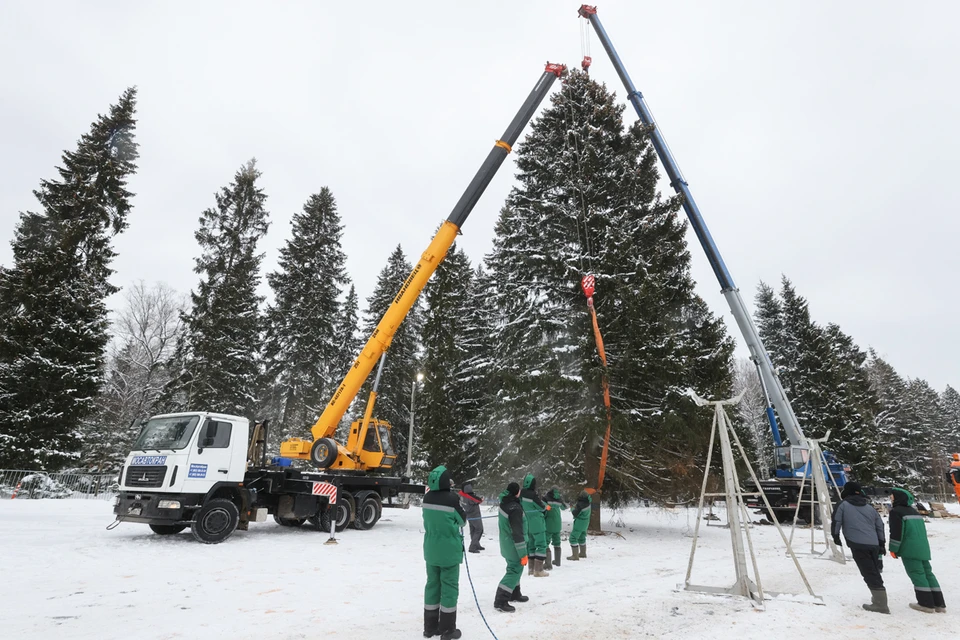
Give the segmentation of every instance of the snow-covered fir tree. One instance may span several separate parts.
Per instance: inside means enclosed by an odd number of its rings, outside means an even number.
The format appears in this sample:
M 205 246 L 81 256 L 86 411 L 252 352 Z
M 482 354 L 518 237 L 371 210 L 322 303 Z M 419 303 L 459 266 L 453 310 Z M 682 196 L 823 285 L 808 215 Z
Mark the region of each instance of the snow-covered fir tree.
M 333 195 L 326 186 L 318 193 L 309 197 L 301 212 L 293 215 L 291 237 L 280 251 L 278 271 L 268 274 L 267 279 L 274 293 L 274 302 L 266 311 L 267 329 L 265 352 L 267 387 L 264 414 L 273 418 L 272 441 L 280 441 L 291 436 L 306 436 L 346 371 L 343 350 L 356 332 L 356 299 L 343 301 L 344 290 L 350 283 L 346 270 L 346 257 L 341 244 L 343 228 Z M 348 326 L 350 305 L 354 304 L 352 324 Z
M 415 380 L 419 364 L 420 335 L 422 323 L 422 304 L 419 298 L 397 330 L 388 350 L 378 392 L 374 417 L 387 420 L 392 426 L 397 449 L 396 469 L 406 466 L 411 387 Z M 363 335 L 370 336 L 412 270 L 412 267 L 399 244 L 388 258 L 387 263 L 378 276 L 374 291 L 367 299 L 367 305 L 363 315 Z M 375 378 L 376 367 L 358 397 L 365 403 Z M 362 415 L 364 405 L 356 412 Z
M 81 424 L 95 411 L 97 394 L 102 384 L 109 323 L 105 299 L 118 290 L 109 281 L 113 257 L 112 238 L 127 228 L 132 196 L 126 181 L 135 172 L 139 149 L 134 139 L 136 90 L 130 87 L 81 137 L 74 151 L 65 151 L 55 179 L 43 180 L 35 193 L 42 211 L 21 213 L 13 242 L 13 266 L 0 269 L 0 468 L 46 469 L 55 470 L 75 461 L 81 450 Z
M 663 199 L 657 191 L 658 173 L 647 127 L 623 127 L 623 108 L 605 88 L 582 73 L 573 73 L 517 150 L 518 186 L 510 194 L 497 223 L 494 247 L 486 261 L 496 287 L 492 294 L 497 312 L 493 382 L 497 395 L 491 406 L 485 447 L 497 453 L 492 473 L 515 479 L 528 470 L 541 475 L 542 483 L 595 484 L 605 420 L 600 383 L 602 371 L 580 282 L 584 273 L 593 272 L 597 280 L 596 306 L 607 349 L 614 410 L 613 439 L 604 489 L 605 497 L 615 501 L 642 495 L 688 495 L 694 491 L 697 461 L 705 454 L 711 416 L 695 407 L 683 391 L 690 386 L 705 396 L 725 396 L 730 390 L 729 358 L 733 347 L 723 327 L 694 293 L 678 198 Z
M 426 468 L 430 469 L 440 464 L 446 465 L 459 485 L 477 475 L 479 458 L 478 451 L 477 416 L 479 408 L 476 402 L 472 347 L 469 343 L 472 300 L 470 294 L 473 273 L 468 256 L 454 244 L 424 289 L 426 306 L 421 337 L 423 352 L 420 369 L 425 376 L 416 409 L 416 437 L 421 440 L 418 448 L 425 453 Z
M 352 363 L 359 354 L 364 342 L 359 335 L 359 299 L 353 284 L 351 284 L 345 299 L 340 307 L 335 326 L 335 335 L 337 339 L 335 356 L 332 370 L 337 384 L 343 379 Z
M 201 278 L 196 290 L 191 292 L 191 309 L 185 316 L 185 336 L 178 346 L 173 362 L 183 368 L 162 396 L 158 406 L 166 410 L 201 410 L 221 412 L 255 419 L 262 374 L 259 354 L 261 349 L 263 330 L 259 306 L 263 298 L 257 294 L 263 253 L 258 253 L 257 244 L 266 233 L 269 225 L 265 204 L 266 196 L 256 183 L 260 173 L 252 159 L 236 173 L 233 181 L 216 194 L 216 207 L 205 210 L 200 217 L 200 229 L 194 234 L 202 250 L 194 268 Z
M 864 368 L 867 355 L 835 323 L 823 327 L 812 320 L 807 300 L 798 293 L 788 278 L 783 277 L 780 296 L 763 282 L 758 286 L 756 319 L 759 331 L 803 431 L 807 437 L 819 438 L 831 433 L 826 449 L 837 454 L 841 461 L 851 465 L 858 480 L 872 482 L 880 466 L 884 455 L 879 443 L 875 420 L 876 400 Z
M 895 448 L 893 455 L 899 458 L 899 463 L 908 470 L 909 476 L 903 481 L 923 493 L 940 493 L 945 468 L 942 463 L 947 453 L 943 442 L 945 413 L 940 403 L 940 395 L 923 379 L 910 379 L 906 385 L 903 405 L 904 410 L 900 424 L 899 448 Z
M 867 377 L 876 401 L 874 424 L 880 449 L 886 453 L 885 466 L 879 471 L 877 479 L 880 483 L 889 485 L 903 483 L 913 474 L 904 462 L 907 457 L 902 448 L 911 446 L 910 433 L 902 433 L 901 426 L 907 419 L 904 404 L 907 384 L 891 365 L 881 358 L 871 348 L 866 366 Z
M 945 433 L 944 442 L 946 450 L 950 453 L 960 453 L 960 393 L 948 384 L 941 396 L 941 403 L 944 413 L 944 423 Z

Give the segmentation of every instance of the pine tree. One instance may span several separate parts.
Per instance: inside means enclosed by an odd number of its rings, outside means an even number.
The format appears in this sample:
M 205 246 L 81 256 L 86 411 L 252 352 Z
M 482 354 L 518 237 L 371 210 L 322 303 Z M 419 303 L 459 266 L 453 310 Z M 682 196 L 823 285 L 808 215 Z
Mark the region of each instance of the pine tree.
M 898 453 L 901 464 L 908 468 L 909 476 L 905 481 L 911 487 L 923 493 L 942 493 L 945 469 L 942 463 L 947 454 L 942 438 L 944 431 L 944 413 L 939 394 L 923 379 L 912 379 L 907 382 L 904 398 L 904 418 L 901 422 L 901 442 L 902 448 Z
M 327 187 L 308 199 L 301 212 L 293 216 L 291 237 L 280 251 L 279 271 L 266 275 L 274 294 L 274 303 L 267 311 L 268 334 L 265 343 L 266 376 L 268 381 L 268 413 L 273 416 L 275 437 L 281 440 L 294 435 L 303 437 L 319 416 L 345 371 L 343 350 L 355 331 L 355 326 L 347 328 L 341 296 L 349 281 L 345 268 L 346 257 L 341 244 L 343 228 L 334 197 Z
M 875 420 L 876 400 L 864 367 L 867 356 L 835 323 L 822 327 L 812 320 L 807 301 L 797 293 L 789 279 L 783 277 L 780 298 L 762 281 L 758 287 L 756 319 L 759 331 L 801 427 L 808 438 L 820 438 L 831 432 L 825 448 L 837 454 L 840 460 L 851 465 L 858 480 L 871 483 L 882 465 L 883 452 L 879 444 Z
M 877 400 L 871 388 L 865 365 L 868 355 L 857 346 L 851 337 L 841 331 L 838 325 L 831 323 L 823 331 L 823 336 L 829 350 L 829 360 L 823 364 L 825 381 L 821 393 L 826 405 L 821 420 L 825 428 L 832 432 L 826 447 L 836 454 L 842 462 L 850 465 L 856 477 L 862 482 L 873 482 L 882 469 L 885 453 L 881 449 L 874 419 L 877 409 Z
M 497 223 L 494 247 L 486 262 L 498 287 L 493 297 L 500 320 L 496 328 L 493 385 L 496 390 L 485 447 L 497 453 L 493 473 L 503 477 L 517 477 L 526 471 L 550 475 L 543 480 L 568 485 L 595 485 L 605 420 L 600 383 L 602 371 L 579 279 L 590 270 L 597 278 L 596 306 L 607 349 L 614 410 L 613 438 L 603 496 L 615 502 L 641 495 L 671 496 L 694 492 L 696 463 L 706 452 L 710 415 L 697 410 L 684 392 L 688 386 L 707 396 L 724 396 L 730 389 L 729 361 L 732 345 L 720 323 L 694 294 L 678 198 L 662 199 L 657 190 L 658 174 L 648 128 L 638 124 L 625 130 L 620 107 L 606 88 L 576 72 L 535 123 L 517 154 L 519 186 L 512 191 Z
M 910 434 L 903 431 L 901 425 L 906 419 L 904 404 L 906 392 L 906 383 L 891 365 L 879 357 L 874 350 L 870 350 L 866 367 L 868 379 L 876 401 L 874 424 L 880 449 L 886 453 L 886 462 L 877 480 L 883 484 L 902 484 L 910 478 L 911 472 L 905 463 L 910 445 Z
M 232 183 L 215 195 L 217 206 L 200 214 L 200 229 L 194 234 L 202 251 L 194 270 L 202 276 L 197 289 L 191 292 L 192 309 L 184 317 L 186 330 L 173 361 L 182 365 L 181 373 L 161 398 L 160 405 L 167 409 L 215 411 L 254 418 L 262 376 L 259 354 L 263 329 L 259 306 L 263 299 L 257 292 L 262 254 L 257 252 L 257 244 L 269 227 L 265 207 L 266 196 L 256 183 L 260 175 L 252 159 L 237 172 Z
M 470 332 L 470 290 L 473 273 L 469 260 L 465 253 L 454 244 L 424 290 L 426 307 L 421 338 L 423 349 L 421 369 L 425 377 L 416 412 L 427 469 L 443 463 L 453 473 L 456 481 L 461 484 L 477 475 L 479 461 L 476 430 L 477 407 L 472 398 L 472 355 L 466 339 Z
M 355 287 L 351 284 L 347 295 L 340 309 L 335 326 L 335 334 L 337 341 L 337 349 L 332 370 L 334 374 L 335 384 L 338 384 L 360 352 L 363 342 L 359 335 L 359 302 Z
M 83 421 L 93 413 L 103 377 L 108 325 L 106 298 L 118 290 L 109 281 L 113 257 L 112 238 L 127 228 L 132 196 L 126 182 L 135 171 L 139 148 L 134 140 L 136 89 L 127 89 L 105 115 L 100 115 L 73 151 L 64 151 L 58 179 L 43 180 L 35 193 L 43 212 L 22 212 L 13 241 L 14 266 L 0 270 L 0 467 L 56 470 L 78 457 L 81 445 L 80 431 Z
M 386 354 L 386 359 L 379 387 L 374 417 L 387 420 L 392 426 L 397 452 L 395 468 L 402 469 L 406 466 L 410 408 L 409 403 L 411 387 L 416 378 L 419 363 L 420 337 L 423 312 L 419 298 L 397 330 Z M 412 270 L 399 244 L 389 257 L 387 263 L 380 273 L 374 291 L 367 299 L 367 306 L 363 315 L 363 333 L 370 336 Z M 365 401 L 375 378 L 376 368 L 359 396 Z M 357 412 L 362 413 L 362 407 Z
M 944 413 L 944 423 L 945 433 L 944 442 L 947 452 L 951 453 L 960 453 L 960 394 L 952 387 L 948 385 L 941 395 L 941 403 Z

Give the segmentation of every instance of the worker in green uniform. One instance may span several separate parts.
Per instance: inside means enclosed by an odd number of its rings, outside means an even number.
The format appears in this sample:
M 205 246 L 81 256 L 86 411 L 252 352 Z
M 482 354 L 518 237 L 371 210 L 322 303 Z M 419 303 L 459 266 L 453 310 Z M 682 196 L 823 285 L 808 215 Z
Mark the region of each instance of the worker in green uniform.
M 893 499 L 889 519 L 890 534 L 889 539 L 889 550 L 892 558 L 901 560 L 908 575 L 914 585 L 917 602 L 908 604 L 911 608 L 926 613 L 946 613 L 945 601 L 938 581 L 934 574 L 930 563 L 931 555 L 924 519 L 912 505 L 915 501 L 913 495 L 905 489 L 896 488 L 892 490 Z
M 590 520 L 592 498 L 588 490 L 584 489 L 579 495 L 576 504 L 572 510 L 572 514 L 574 517 L 573 529 L 569 538 L 572 550 L 572 555 L 566 559 L 576 561 L 587 557 L 586 552 L 586 533 Z
M 439 635 L 442 640 L 453 640 L 461 637 L 461 631 L 456 628 L 457 606 L 459 587 L 459 566 L 463 559 L 463 538 L 461 529 L 466 521 L 458 495 L 451 491 L 451 477 L 449 471 L 442 465 L 432 470 L 428 477 L 429 492 L 424 496 L 422 507 L 424 534 L 423 550 L 426 566 L 427 580 L 424 595 L 424 637 L 429 638 Z
M 546 562 L 550 563 L 550 557 L 549 548 L 552 543 L 553 551 L 553 566 L 560 566 L 561 562 L 561 539 L 560 534 L 562 527 L 561 511 L 567 509 L 567 505 L 563 502 L 558 488 L 554 486 L 547 493 L 544 497 L 545 502 L 551 509 L 545 513 L 545 521 L 547 544 L 547 555 Z M 548 564 L 545 564 L 545 570 Z
M 524 511 L 519 499 L 520 485 L 512 481 L 504 492 L 500 494 L 500 505 L 498 518 L 499 526 L 500 552 L 507 563 L 506 573 L 498 586 L 494 604 L 496 609 L 505 612 L 514 612 L 515 608 L 509 602 L 526 602 L 530 599 L 521 593 L 519 585 L 523 571 L 522 566 L 529 564 L 526 540 L 526 520 Z
M 546 557 L 546 534 L 544 514 L 549 507 L 541 500 L 536 490 L 536 477 L 532 474 L 527 474 L 523 481 L 523 488 L 520 493 L 521 504 L 525 513 L 527 524 L 527 544 L 529 556 L 531 561 L 528 565 L 528 573 L 536 577 L 547 577 L 551 575 L 545 571 L 544 565 Z

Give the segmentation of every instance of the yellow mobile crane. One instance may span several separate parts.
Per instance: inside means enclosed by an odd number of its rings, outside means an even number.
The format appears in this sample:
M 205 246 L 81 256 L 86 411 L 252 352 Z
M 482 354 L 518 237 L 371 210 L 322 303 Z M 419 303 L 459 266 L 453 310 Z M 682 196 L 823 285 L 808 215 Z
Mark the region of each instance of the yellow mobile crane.
M 350 526 L 363 530 L 374 527 L 384 506 L 394 506 L 392 499 L 402 493 L 423 493 L 424 487 L 396 475 L 363 473 L 391 469 L 396 458 L 389 423 L 372 419 L 377 383 L 371 393 L 363 420 L 353 423 L 345 446 L 332 439 L 340 420 L 379 359 L 381 363 L 394 335 L 424 286 L 446 254 L 474 206 L 551 87 L 567 67 L 548 63 L 540 79 L 507 129 L 488 156 L 455 207 L 413 269 L 312 430 L 312 440 L 294 438 L 281 444 L 281 458 L 309 460 L 323 471 L 306 471 L 267 461 L 265 423 L 250 425 L 248 418 L 200 411 L 154 416 L 144 422 L 142 431 L 120 472 L 120 492 L 113 507 L 118 521 L 148 524 L 157 535 L 173 535 L 190 526 L 196 539 L 205 543 L 221 543 L 237 529 L 272 515 L 281 526 L 300 527 L 308 520 L 322 531 Z
M 281 444 L 281 457 L 308 460 L 321 469 L 365 470 L 390 469 L 396 457 L 390 425 L 385 421 L 371 418 L 377 395 L 376 384 L 371 392 L 363 419 L 352 423 L 346 445 L 339 444 L 332 437 L 347 409 L 368 377 L 377 361 L 381 361 L 376 380 L 379 382 L 382 360 L 397 330 L 418 297 L 421 291 L 455 240 L 463 224 L 553 83 L 566 69 L 565 65 L 547 63 L 542 76 L 505 132 L 495 145 L 454 208 L 416 264 L 318 420 L 311 429 L 312 439 L 291 438 Z

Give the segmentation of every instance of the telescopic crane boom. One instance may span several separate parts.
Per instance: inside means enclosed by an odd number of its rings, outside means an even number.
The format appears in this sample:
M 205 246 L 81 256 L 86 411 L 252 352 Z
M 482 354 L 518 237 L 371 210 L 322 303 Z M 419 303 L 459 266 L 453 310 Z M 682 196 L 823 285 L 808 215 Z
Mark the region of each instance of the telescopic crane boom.
M 640 120 L 651 127 L 651 141 L 663 165 L 674 191 L 683 196 L 682 206 L 720 284 L 722 292 L 729 306 L 760 375 L 761 382 L 767 401 L 767 415 L 777 447 L 778 459 L 785 459 L 789 468 L 784 470 L 792 483 L 811 474 L 816 506 L 823 527 L 825 543 L 834 560 L 844 563 L 844 556 L 826 533 L 831 525 L 832 505 L 827 476 L 835 489 L 846 480 L 841 473 L 839 480 L 831 471 L 820 445 L 827 439 L 808 440 L 804 435 L 770 359 L 762 343 L 759 333 L 707 227 L 694 198 L 642 95 L 635 87 L 600 21 L 595 6 L 582 5 L 577 13 L 592 25 L 626 89 L 627 97 L 635 109 Z M 782 446 L 771 402 L 793 446 Z
M 593 27 L 625 87 L 627 98 L 634 107 L 640 120 L 645 124 L 652 126 L 651 140 L 675 191 L 683 196 L 683 208 L 694 231 L 704 251 L 749 350 L 751 359 L 758 367 L 768 403 L 772 403 L 792 444 L 807 449 L 808 444 L 782 386 L 744 302 L 706 225 L 695 200 L 641 93 L 635 87 L 601 23 L 595 6 L 581 5 L 579 15 L 588 20 Z M 776 440 L 780 440 L 775 421 L 771 425 Z
M 312 429 L 312 442 L 296 438 L 285 441 L 281 446 L 281 456 L 289 458 L 309 459 L 320 468 L 333 467 L 355 469 L 389 467 L 394 461 L 384 454 L 368 462 L 362 461 L 366 433 L 351 434 L 350 447 L 341 446 L 331 439 L 343 416 L 377 362 L 389 347 L 398 328 L 407 315 L 427 282 L 449 250 L 465 221 L 553 84 L 566 70 L 565 65 L 547 63 L 542 75 L 500 139 L 495 144 L 454 208 L 414 267 Z M 364 421 L 364 431 L 369 418 Z

